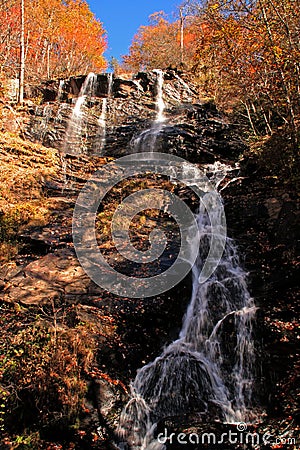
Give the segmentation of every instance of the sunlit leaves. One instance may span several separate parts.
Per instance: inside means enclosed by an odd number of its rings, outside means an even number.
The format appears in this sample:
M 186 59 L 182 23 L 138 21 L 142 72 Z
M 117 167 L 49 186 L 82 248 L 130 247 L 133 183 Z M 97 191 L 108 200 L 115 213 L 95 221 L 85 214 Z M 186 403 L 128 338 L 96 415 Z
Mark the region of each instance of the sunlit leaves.
M 159 12 L 150 16 L 150 25 L 146 26 L 141 26 L 134 38 L 130 50 L 129 55 L 124 56 L 124 62 L 126 67 L 135 70 L 174 67 L 178 67 L 181 62 L 181 52 L 180 43 L 181 39 L 180 32 L 180 21 L 171 22 L 167 21 L 163 13 Z M 185 58 L 187 62 L 192 60 L 193 55 L 195 48 L 196 37 L 191 29 L 185 27 L 183 38 Z
M 26 0 L 25 5 L 25 49 L 26 81 L 44 78 L 62 77 L 92 71 L 102 71 L 106 66 L 103 54 L 106 48 L 106 39 L 103 25 L 94 16 L 86 2 L 81 0 L 40 0 L 32 1 Z M 0 26 L 0 63 L 9 77 L 18 77 L 19 63 L 20 23 L 20 5 L 18 0 L 9 0 L 0 4 L 1 21 Z
M 152 16 L 150 25 L 141 27 L 134 38 L 128 55 L 124 57 L 125 65 L 133 70 L 173 67 L 183 68 L 191 72 L 199 84 L 203 94 L 214 98 L 218 105 L 230 111 L 236 110 L 242 104 L 242 114 L 247 117 L 254 134 L 271 134 L 276 128 L 286 126 L 296 147 L 300 110 L 300 8 L 296 7 L 297 1 L 293 0 L 227 0 L 223 1 L 209 0 L 190 0 L 181 7 L 184 12 L 183 23 L 179 20 L 169 23 L 161 12 Z

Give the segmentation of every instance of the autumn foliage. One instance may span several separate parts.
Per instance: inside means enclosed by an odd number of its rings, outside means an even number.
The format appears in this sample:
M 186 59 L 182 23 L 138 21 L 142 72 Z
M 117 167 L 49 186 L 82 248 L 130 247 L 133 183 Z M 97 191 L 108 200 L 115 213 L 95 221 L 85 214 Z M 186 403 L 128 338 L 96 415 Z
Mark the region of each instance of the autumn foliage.
M 168 21 L 162 10 L 149 16 L 150 26 L 141 26 L 133 39 L 129 54 L 124 56 L 124 64 L 125 68 L 133 70 L 161 68 L 164 69 L 168 67 L 177 67 L 181 64 L 180 33 L 180 26 L 179 21 L 171 22 Z M 183 37 L 186 59 L 192 59 L 197 49 L 195 37 L 191 29 L 186 29 Z
M 293 159 L 297 151 L 299 138 L 300 50 L 299 26 L 300 22 L 300 8 L 296 6 L 295 0 L 259 0 L 255 1 L 233 0 L 222 1 L 210 0 L 184 2 L 182 8 L 184 12 L 183 45 L 183 56 L 180 47 L 180 19 L 169 23 L 161 14 L 155 17 L 155 22 L 140 28 L 132 43 L 129 54 L 124 57 L 124 63 L 135 69 L 174 66 L 178 68 L 184 67 L 194 78 L 199 85 L 202 94 L 213 98 L 219 106 L 231 111 L 238 110 L 248 123 L 254 136 L 271 135 L 277 128 L 286 128 L 295 148 Z
M 65 77 L 94 70 L 100 71 L 107 67 L 103 54 L 106 48 L 106 41 L 105 32 L 102 25 L 91 12 L 87 3 L 81 0 L 24 0 L 25 18 L 25 80 L 28 81 L 46 78 Z M 2 73 L 9 77 L 18 77 L 20 65 L 20 53 L 21 13 L 20 0 L 1 0 L 0 5 L 1 20 L 0 25 L 0 63 Z

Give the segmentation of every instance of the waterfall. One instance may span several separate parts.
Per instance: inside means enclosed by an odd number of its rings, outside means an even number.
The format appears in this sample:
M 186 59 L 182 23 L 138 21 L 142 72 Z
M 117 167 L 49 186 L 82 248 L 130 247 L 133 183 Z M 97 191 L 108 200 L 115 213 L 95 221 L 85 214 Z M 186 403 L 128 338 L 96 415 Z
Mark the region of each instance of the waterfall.
M 107 74 L 108 80 L 108 89 L 107 94 L 108 98 L 110 98 L 112 94 L 113 80 L 113 73 L 109 73 Z
M 76 118 L 81 117 L 83 114 L 82 108 L 85 103 L 87 99 L 93 97 L 95 93 L 95 89 L 96 85 L 97 77 L 94 73 L 89 73 L 86 78 L 82 86 L 78 97 L 74 107 L 72 116 Z
M 155 149 L 157 138 L 163 127 L 163 125 L 166 119 L 163 113 L 165 108 L 165 104 L 163 100 L 163 91 L 164 75 L 163 71 L 159 69 L 152 70 L 157 75 L 156 82 L 156 99 L 155 101 L 156 117 L 152 124 L 150 128 L 143 131 L 138 137 L 133 140 L 133 147 L 136 152 L 145 151 L 152 153 Z
M 163 91 L 164 75 L 163 71 L 159 69 L 155 69 L 154 71 L 157 75 L 157 89 L 156 104 L 156 108 L 157 114 L 155 122 L 160 123 L 165 121 L 165 118 L 163 113 L 165 108 L 165 105 L 163 99 Z
M 96 146 L 97 148 L 97 153 L 101 152 L 105 146 L 106 142 L 106 123 L 107 105 L 108 99 L 111 98 L 112 94 L 113 80 L 113 74 L 108 72 L 107 77 L 108 84 L 107 91 L 107 97 L 102 98 L 102 105 L 101 112 L 100 116 L 98 120 L 99 129 L 98 129 Z
M 103 98 L 102 101 L 102 105 L 101 114 L 98 120 L 99 128 L 97 135 L 97 146 L 99 151 L 100 151 L 105 147 L 106 141 L 106 118 L 107 102 L 107 98 Z
M 247 289 L 246 274 L 240 265 L 236 247 L 232 239 L 227 238 L 223 255 L 214 273 L 204 282 L 199 278 L 202 267 L 208 255 L 212 234 L 211 222 L 206 209 L 201 204 L 196 218 L 200 234 L 200 243 L 198 257 L 192 270 L 193 278 L 193 287 L 190 302 L 186 312 L 178 339 L 166 347 L 160 356 L 140 369 L 131 385 L 131 398 L 121 414 L 119 429 L 120 449 L 149 450 L 161 450 L 166 448 L 154 437 L 158 422 L 165 418 L 188 413 L 207 413 L 226 423 L 234 423 L 250 420 L 254 365 L 254 348 L 252 336 L 252 326 L 256 309 L 254 302 Z M 210 177 L 218 183 L 224 178 L 225 166 L 212 165 L 208 168 L 212 173 Z M 215 199 L 208 190 L 204 197 L 212 214 L 219 214 Z M 220 237 L 224 238 L 226 231 L 220 227 L 219 232 Z
M 62 99 L 64 86 L 65 85 L 65 81 L 64 80 L 60 80 L 59 83 L 58 91 L 57 96 L 57 100 L 59 103 Z
M 94 73 L 89 73 L 86 78 L 82 86 L 74 107 L 72 113 L 71 117 L 69 121 L 63 146 L 64 152 L 70 154 L 74 153 L 78 154 L 85 150 L 86 130 L 85 131 L 86 120 L 84 111 L 84 107 L 89 99 L 95 96 L 95 93 L 97 77 Z

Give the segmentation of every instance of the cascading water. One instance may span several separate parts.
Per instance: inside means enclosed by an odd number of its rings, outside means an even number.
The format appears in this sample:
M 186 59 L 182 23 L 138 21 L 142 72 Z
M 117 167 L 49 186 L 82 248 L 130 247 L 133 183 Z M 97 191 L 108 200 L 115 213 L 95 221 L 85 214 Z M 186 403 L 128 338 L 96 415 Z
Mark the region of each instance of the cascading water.
M 107 94 L 108 98 L 110 98 L 112 94 L 113 80 L 113 73 L 109 73 L 107 74 L 108 82 L 108 87 Z
M 63 93 L 63 89 L 65 84 L 65 81 L 64 80 L 60 80 L 59 83 L 58 91 L 57 96 L 57 101 L 61 101 Z
M 118 432 L 121 440 L 119 449 L 162 450 L 166 447 L 155 438 L 157 423 L 164 418 L 189 413 L 209 413 L 225 423 L 235 423 L 249 420 L 251 416 L 250 412 L 253 381 L 254 349 L 252 337 L 252 323 L 255 315 L 256 307 L 247 289 L 246 274 L 240 266 L 236 248 L 233 241 L 227 237 L 223 255 L 214 273 L 203 284 L 199 278 L 203 264 L 208 255 L 212 234 L 211 221 L 206 209 L 201 204 L 196 218 L 200 234 L 199 254 L 193 269 L 193 289 L 191 299 L 184 318 L 179 338 L 168 346 L 158 358 L 138 370 L 137 375 L 131 386 L 131 398 L 122 413 Z M 205 195 L 210 214 L 219 214 L 215 199 L 208 191 Z M 219 183 L 220 178 L 224 179 L 224 167 L 216 167 L 216 172 L 211 175 Z M 220 237 L 225 235 L 226 229 L 219 228 Z
M 73 115 L 75 118 L 82 117 L 83 113 L 82 108 L 88 98 L 90 98 L 94 96 L 96 84 L 97 76 L 93 73 L 89 73 L 86 78 L 82 86 L 78 97 L 73 110 Z
M 158 69 L 154 70 L 154 71 L 157 75 L 157 90 L 156 107 L 157 115 L 155 121 L 156 123 L 160 123 L 165 121 L 164 112 L 165 106 L 163 98 L 163 91 L 164 75 L 162 70 Z
M 85 118 L 84 107 L 87 101 L 94 97 L 95 93 L 97 77 L 94 73 L 89 73 L 86 78 L 82 86 L 74 107 L 72 113 L 71 117 L 68 124 L 65 140 L 63 146 L 64 153 L 74 153 L 78 154 L 85 150 L 85 143 L 87 132 L 85 129 Z
M 96 146 L 97 146 L 98 153 L 102 151 L 105 146 L 106 142 L 106 123 L 107 105 L 108 99 L 111 97 L 112 93 L 113 80 L 113 76 L 112 72 L 107 74 L 108 86 L 107 93 L 107 97 L 103 98 L 102 101 L 102 105 L 101 112 L 100 116 L 98 120 L 99 129 L 97 135 L 97 142 Z
M 64 184 L 63 183 L 62 192 L 68 187 L 67 168 L 67 162 L 65 158 L 65 154 L 75 154 L 77 155 L 81 153 L 85 150 L 85 142 L 88 132 L 85 128 L 86 117 L 84 111 L 84 106 L 88 100 L 90 100 L 95 96 L 97 76 L 93 73 L 89 73 L 86 78 L 82 86 L 69 120 L 64 140 L 62 144 L 61 160 Z M 62 110 L 58 110 L 56 121 L 59 121 L 61 112 L 68 105 L 62 105 Z M 64 87 L 60 84 L 61 89 Z
M 100 151 L 105 147 L 106 139 L 106 118 L 107 102 L 107 98 L 103 98 L 102 101 L 102 105 L 101 114 L 98 120 L 99 128 L 97 139 L 97 146 L 99 151 Z
M 151 128 L 144 130 L 138 137 L 134 139 L 133 143 L 133 147 L 136 152 L 143 151 L 147 151 L 151 153 L 155 150 L 155 146 L 157 138 L 161 130 L 166 119 L 164 115 L 165 105 L 163 98 L 163 91 L 164 75 L 163 71 L 159 69 L 156 69 L 152 71 L 156 74 L 157 78 L 156 85 L 156 100 L 155 104 L 156 110 L 156 118 L 152 124 Z
M 119 444 L 119 449 L 127 449 L 129 444 L 131 449 L 148 450 L 153 449 L 160 450 L 165 447 L 155 439 L 155 431 L 158 422 L 167 417 L 196 412 L 207 413 L 224 422 L 232 423 L 250 419 L 251 398 L 253 382 L 254 347 L 252 337 L 252 325 L 255 312 L 255 306 L 247 289 L 245 272 L 241 269 L 236 249 L 232 240 L 227 238 L 224 253 L 213 275 L 204 282 L 199 281 L 199 275 L 211 241 L 211 227 L 210 220 L 205 210 L 200 207 L 197 219 L 201 239 L 198 258 L 193 268 L 193 290 L 190 302 L 185 315 L 179 338 L 168 346 L 159 357 L 140 369 L 131 387 L 131 398 L 123 412 L 120 420 L 119 433 L 123 442 Z M 66 135 L 64 150 L 61 156 L 64 175 L 64 190 L 67 186 L 66 163 L 63 153 L 81 153 L 84 148 L 84 133 L 85 109 L 95 94 L 96 75 L 88 74 L 72 112 Z M 133 143 L 135 151 L 154 151 L 158 136 L 164 126 L 165 121 L 164 86 L 164 73 L 156 69 L 156 116 L 150 129 L 144 131 Z M 112 89 L 112 74 L 108 74 L 107 97 L 103 98 L 100 117 L 98 104 L 98 115 L 94 123 L 100 128 L 100 147 L 105 146 L 107 106 Z M 205 167 L 210 174 L 210 179 L 218 188 L 227 172 L 233 169 L 219 163 Z M 65 104 L 59 108 L 56 121 L 63 121 L 69 106 Z M 185 185 L 192 185 L 195 175 L 188 165 L 190 172 L 185 175 Z M 49 122 L 50 108 L 46 105 L 44 111 L 40 113 Z M 186 96 L 192 94 L 182 82 L 181 84 L 187 91 Z M 215 210 L 216 215 L 219 211 L 211 206 L 210 211 Z M 220 235 L 226 231 L 220 229 Z

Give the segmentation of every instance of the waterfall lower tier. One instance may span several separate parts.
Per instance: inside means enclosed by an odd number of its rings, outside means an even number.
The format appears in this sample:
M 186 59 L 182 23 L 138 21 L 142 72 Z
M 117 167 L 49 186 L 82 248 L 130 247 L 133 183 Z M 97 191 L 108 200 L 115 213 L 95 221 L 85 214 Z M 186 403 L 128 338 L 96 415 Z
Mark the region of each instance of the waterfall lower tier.
M 216 419 L 228 423 L 233 423 L 249 420 L 251 415 L 252 391 L 254 375 L 254 346 L 252 338 L 252 324 L 256 309 L 246 285 L 246 274 L 240 266 L 236 248 L 232 240 L 227 238 L 223 255 L 213 275 L 203 284 L 199 278 L 203 265 L 209 253 L 212 235 L 211 222 L 206 210 L 201 207 L 197 217 L 197 221 L 201 238 L 197 260 L 193 268 L 193 290 L 190 303 L 184 318 L 179 338 L 167 347 L 159 357 L 139 370 L 135 379 L 131 386 L 131 398 L 121 416 L 119 434 L 122 442 L 118 448 L 145 449 L 159 450 L 166 448 L 155 439 L 155 430 L 158 422 L 167 417 L 200 412 L 213 414 Z M 218 213 L 218 209 L 210 205 L 214 215 Z

